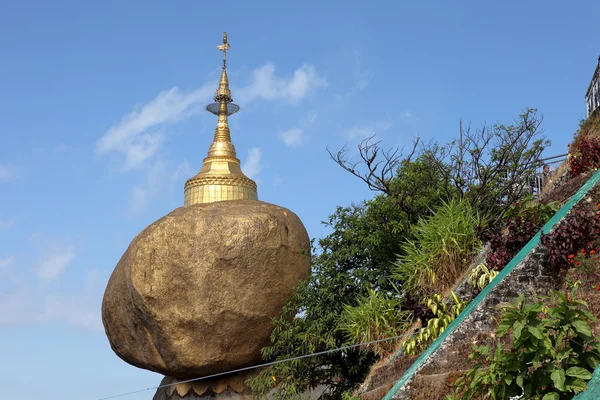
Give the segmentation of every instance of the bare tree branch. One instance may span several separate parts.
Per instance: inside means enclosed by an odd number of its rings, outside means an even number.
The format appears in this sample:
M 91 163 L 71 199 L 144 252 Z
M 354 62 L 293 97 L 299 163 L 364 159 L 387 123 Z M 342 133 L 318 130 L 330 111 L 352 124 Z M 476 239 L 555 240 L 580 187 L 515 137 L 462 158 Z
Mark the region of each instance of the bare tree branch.
M 375 134 L 361 141 L 358 147 L 358 154 L 361 160 L 355 161 L 351 160 L 348 156 L 347 144 L 334 155 L 328 148 L 327 150 L 331 158 L 345 170 L 365 182 L 371 190 L 381 192 L 391 196 L 397 195 L 394 191 L 392 185 L 392 181 L 398 168 L 402 162 L 409 162 L 415 154 L 420 140 L 418 137 L 414 142 L 410 152 L 405 158 L 401 149 L 394 147 L 388 150 L 383 150 L 380 146 L 380 141 L 373 142 Z M 359 167 L 364 167 L 363 171 Z

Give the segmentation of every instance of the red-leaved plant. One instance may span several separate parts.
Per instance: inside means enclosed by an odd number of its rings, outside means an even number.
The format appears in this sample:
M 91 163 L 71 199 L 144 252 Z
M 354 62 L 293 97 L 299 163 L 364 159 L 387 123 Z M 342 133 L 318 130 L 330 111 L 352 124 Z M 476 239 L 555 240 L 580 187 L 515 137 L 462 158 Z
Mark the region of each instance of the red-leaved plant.
M 575 140 L 571 146 L 569 151 L 570 157 L 570 171 L 572 178 L 591 169 L 596 169 L 600 167 L 600 139 L 596 138 L 579 138 L 579 140 Z
M 586 251 L 591 243 L 595 242 L 600 236 L 600 211 L 596 212 L 583 209 L 574 209 L 571 214 L 564 219 L 552 232 L 546 235 L 541 234 L 541 243 L 549 250 L 548 258 L 555 268 L 564 268 L 568 267 L 575 254 L 582 249 Z

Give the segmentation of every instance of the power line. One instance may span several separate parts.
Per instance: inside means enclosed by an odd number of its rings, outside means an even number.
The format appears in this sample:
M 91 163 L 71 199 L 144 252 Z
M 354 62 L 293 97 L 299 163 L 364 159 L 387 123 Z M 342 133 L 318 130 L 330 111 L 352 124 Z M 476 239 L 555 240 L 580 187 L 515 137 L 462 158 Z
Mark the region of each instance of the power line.
M 169 384 L 157 386 L 139 390 L 101 398 L 96 400 L 107 400 L 139 393 L 150 390 L 155 390 L 177 385 L 179 384 L 193 382 L 201 380 L 213 378 L 234 373 L 246 371 L 254 369 L 267 367 L 281 363 L 322 355 L 354 348 L 397 339 L 408 336 L 414 336 L 416 332 L 405 334 L 392 337 L 351 345 L 341 347 L 334 349 L 293 357 L 287 359 L 274 361 L 262 364 L 247 367 L 234 370 L 191 379 Z

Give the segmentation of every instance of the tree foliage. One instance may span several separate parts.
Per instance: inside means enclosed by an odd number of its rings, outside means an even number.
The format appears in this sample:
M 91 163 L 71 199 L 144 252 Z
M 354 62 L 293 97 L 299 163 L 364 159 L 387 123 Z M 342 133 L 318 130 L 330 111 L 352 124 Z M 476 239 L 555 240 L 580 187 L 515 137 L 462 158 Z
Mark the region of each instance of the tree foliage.
M 343 346 L 349 343 L 346 333 L 340 326 L 340 317 L 347 306 L 358 306 L 360 298 L 369 295 L 369 290 L 393 290 L 391 278 L 391 262 L 399 249 L 399 244 L 405 232 L 404 226 L 407 216 L 395 207 L 390 207 L 386 198 L 381 197 L 362 204 L 344 208 L 339 207 L 326 224 L 333 230 L 329 235 L 319 240 L 313 250 L 312 277 L 299 287 L 295 295 L 286 305 L 279 319 L 274 321 L 274 330 L 271 336 L 272 345 L 263 349 L 264 360 L 285 359 Z M 351 390 L 363 381 L 376 357 L 372 350 L 356 349 L 292 361 L 271 366 L 250 382 L 253 390 L 258 396 L 264 395 L 274 386 L 278 387 L 277 398 L 285 398 L 325 384 L 328 389 L 322 398 L 340 398 L 344 392 Z
M 457 279 L 470 263 L 472 257 L 481 247 L 481 243 L 476 234 L 476 227 L 480 225 L 480 219 L 476 212 L 466 200 L 453 200 L 445 202 L 436 209 L 433 215 L 422 218 L 412 227 L 413 234 L 412 239 L 405 241 L 402 247 L 403 253 L 395 264 L 394 275 L 401 282 L 406 293 L 412 296 L 422 297 L 437 292 L 442 292 Z
M 435 190 L 443 199 L 449 199 L 455 196 L 467 199 L 480 214 L 493 224 L 498 223 L 504 211 L 528 193 L 530 177 L 534 175 L 539 164 L 538 160 L 549 142 L 543 138 L 542 119 L 535 109 L 526 109 L 513 124 L 507 125 L 499 123 L 491 126 L 484 125 L 481 129 L 460 128 L 458 138 L 446 144 L 435 142 L 420 146 L 420 139 L 416 140 L 407 157 L 398 148 L 382 149 L 379 142 L 373 142 L 373 138 L 368 138 L 358 146 L 359 160 L 355 161 L 349 158 L 345 147 L 335 154 L 330 152 L 331 158 L 344 169 L 364 181 L 370 189 L 384 193 L 396 199 L 398 206 L 408 213 L 414 191 L 428 191 Z M 402 164 L 410 164 L 418 160 L 420 166 L 427 166 L 424 170 L 417 173 L 413 169 L 411 179 L 394 179 L 402 176 Z
M 541 128 L 542 118 L 535 109 L 526 109 L 512 125 L 496 124 L 490 127 L 485 125 L 480 129 L 472 130 L 469 125 L 466 130 L 460 129 L 459 138 L 445 145 L 433 144 L 425 151 L 437 166 L 447 184 L 454 187 L 460 198 L 466 198 L 479 213 L 493 222 L 498 222 L 506 210 L 529 193 L 529 178 L 535 174 L 541 154 L 550 143 L 541 136 L 543 132 Z
M 417 185 L 422 188 L 403 200 L 404 207 L 399 207 L 398 198 L 385 193 L 361 204 L 338 208 L 325 224 L 331 229 L 331 233 L 317 242 L 313 249 L 312 277 L 300 287 L 294 297 L 286 305 L 279 319 L 274 322 L 275 328 L 271 336 L 271 345 L 263 349 L 264 360 L 285 359 L 327 349 L 337 348 L 352 342 L 340 316 L 350 307 L 359 307 L 361 299 L 368 298 L 370 291 L 393 293 L 398 282 L 392 276 L 393 262 L 402 251 L 401 244 L 411 233 L 411 225 L 443 200 L 436 182 L 441 182 L 435 169 L 423 159 L 400 163 L 390 187 L 407 188 L 427 177 L 429 185 Z M 277 397 L 286 398 L 319 385 L 326 385 L 329 389 L 321 398 L 338 398 L 362 382 L 376 358 L 375 353 L 367 349 L 353 349 L 343 353 L 339 352 L 275 365 L 251 381 L 252 390 L 260 396 L 274 386 L 278 386 Z
M 331 156 L 340 166 L 365 182 L 370 189 L 378 193 L 375 198 L 357 205 L 338 207 L 325 224 L 331 229 L 331 233 L 313 243 L 312 276 L 300 285 L 295 294 L 286 304 L 279 318 L 275 319 L 271 342 L 262 352 L 265 361 L 282 360 L 337 348 L 370 338 L 401 331 L 401 326 L 387 320 L 403 306 L 424 322 L 433 315 L 425 305 L 420 303 L 422 296 L 413 296 L 404 289 L 406 277 L 395 275 L 393 262 L 407 253 L 407 247 L 402 244 L 419 234 L 413 227 L 421 219 L 432 216 L 435 209 L 456 199 L 470 204 L 475 215 L 494 216 L 513 201 L 520 189 L 514 187 L 515 182 L 521 182 L 521 174 L 531 170 L 523 164 L 536 159 L 546 143 L 538 138 L 540 121 L 533 110 L 527 110 L 515 126 L 496 125 L 490 130 L 461 132 L 460 139 L 447 145 L 421 146 L 418 139 L 406 156 L 397 147 L 385 151 L 371 136 L 358 146 L 359 161 L 351 161 L 345 147 Z M 257 397 L 264 396 L 277 386 L 276 397 L 284 400 L 321 385 L 327 387 L 321 399 L 341 399 L 360 384 L 377 358 L 373 348 L 358 347 L 279 363 L 264 370 L 249 383 Z M 478 246 L 469 246 L 460 257 L 467 258 Z M 440 277 L 445 276 L 441 267 L 436 273 Z M 401 295 L 397 297 L 393 288 L 400 288 Z M 407 316 L 401 312 L 396 315 L 401 319 Z M 377 318 L 385 315 L 386 321 Z
M 401 335 L 406 332 L 412 320 L 412 313 L 403 309 L 403 301 L 397 292 L 386 293 L 381 291 L 370 290 L 369 295 L 358 299 L 358 306 L 345 305 L 343 313 L 341 317 L 340 326 L 352 343 L 371 343 L 362 347 L 374 351 L 378 356 L 382 357 L 393 353 L 398 341 L 393 339 L 374 343 L 371 342 Z

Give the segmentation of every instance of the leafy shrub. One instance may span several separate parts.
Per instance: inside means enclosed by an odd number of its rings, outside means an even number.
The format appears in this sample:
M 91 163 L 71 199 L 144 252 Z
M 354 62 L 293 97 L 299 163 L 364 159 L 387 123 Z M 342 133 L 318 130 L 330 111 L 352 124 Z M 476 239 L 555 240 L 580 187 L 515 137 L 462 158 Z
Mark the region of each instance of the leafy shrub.
M 591 379 L 593 370 L 600 364 L 600 343 L 597 337 L 593 337 L 590 325 L 596 320 L 587 310 L 588 306 L 583 300 L 576 299 L 576 286 L 568 293 L 553 292 L 551 305 L 546 307 L 542 301 L 527 302 L 522 295 L 505 308 L 496 332 L 499 338 L 511 332 L 512 340 L 507 349 L 500 342 L 493 352 L 489 345 L 476 347 L 469 358 L 476 360 L 475 365 L 467 372 L 466 376 L 458 379 L 455 397 L 468 400 L 473 399 L 505 399 L 523 394 L 523 398 L 549 400 L 571 399 L 573 395 L 586 389 L 586 382 Z
M 481 243 L 476 234 L 475 229 L 481 222 L 479 217 L 467 200 L 452 200 L 438 207 L 432 216 L 420 219 L 412 229 L 414 239 L 406 242 L 402 247 L 404 253 L 395 264 L 395 278 L 404 283 L 402 288 L 410 294 L 440 292 L 453 283 L 468 265 L 473 254 L 480 249 Z
M 498 271 L 490 270 L 482 263 L 473 269 L 469 275 L 468 281 L 471 287 L 481 290 L 486 286 L 498 275 Z
M 597 169 L 600 165 L 600 139 L 596 138 L 586 138 L 574 142 L 572 146 L 570 146 L 569 156 L 570 162 L 570 172 L 573 177 L 578 176 L 578 175 L 591 169 Z
M 428 299 L 427 305 L 436 317 L 429 319 L 426 327 L 421 328 L 419 332 L 404 343 L 404 350 L 406 354 L 413 355 L 419 354 L 444 331 L 457 316 L 463 311 L 467 304 L 459 299 L 453 291 L 451 295 L 453 303 L 449 309 L 443 298 L 440 294 L 435 294 Z
M 517 204 L 506 212 L 505 226 L 501 231 L 490 234 L 483 234 L 482 238 L 489 241 L 491 250 L 486 260 L 486 264 L 492 269 L 500 271 L 506 265 L 543 226 L 558 210 L 558 205 L 554 203 L 546 204 L 530 201 L 526 201 Z
M 578 207 L 573 210 L 553 231 L 546 235 L 541 235 L 541 242 L 549 251 L 549 259 L 555 268 L 563 268 L 568 267 L 569 260 L 569 255 L 575 254 L 580 249 L 584 249 L 588 244 L 593 242 L 600 237 L 600 212 L 594 212 Z
M 406 331 L 411 321 L 411 312 L 401 310 L 403 300 L 396 296 L 372 290 L 370 290 L 368 295 L 359 299 L 359 304 L 356 306 L 345 305 L 343 313 L 341 317 L 340 326 L 352 343 L 364 343 L 391 337 L 397 336 Z M 380 356 L 385 356 L 393 352 L 395 345 L 394 341 L 386 341 L 364 346 L 368 349 L 372 350 Z

